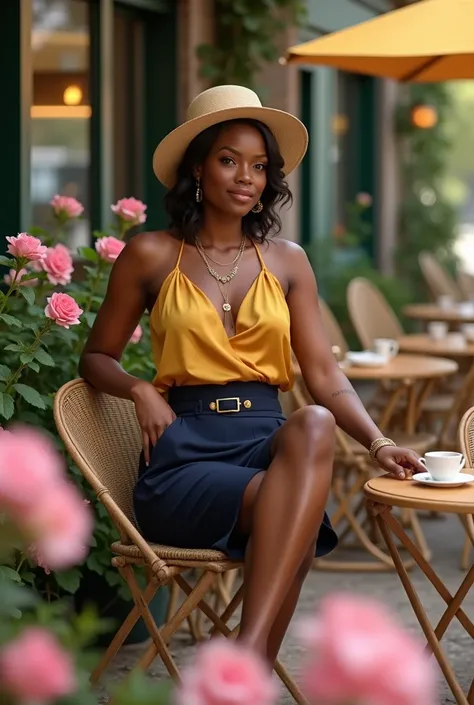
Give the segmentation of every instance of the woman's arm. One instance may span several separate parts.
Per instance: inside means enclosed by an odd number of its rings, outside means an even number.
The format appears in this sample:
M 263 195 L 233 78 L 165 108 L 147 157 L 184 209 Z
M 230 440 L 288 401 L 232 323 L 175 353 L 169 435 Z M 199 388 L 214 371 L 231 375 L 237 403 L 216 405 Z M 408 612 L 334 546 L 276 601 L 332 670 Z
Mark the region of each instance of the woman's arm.
M 133 391 L 141 381 L 124 370 L 120 363 L 121 356 L 125 347 L 142 316 L 146 306 L 144 273 L 146 275 L 144 251 L 144 243 L 138 236 L 126 246 L 112 268 L 106 295 L 82 353 L 79 364 L 79 372 L 92 386 L 110 395 L 133 400 Z
M 305 253 L 299 246 L 288 243 L 287 259 L 289 270 L 289 287 L 287 299 L 291 320 L 291 333 L 292 347 L 299 363 L 304 380 L 309 392 L 314 400 L 332 412 L 339 427 L 364 446 L 369 449 L 373 441 L 384 436 L 366 410 L 351 384 L 337 364 L 323 326 L 319 307 L 317 286 L 313 272 Z M 395 472 L 399 477 L 405 477 L 404 467 L 420 469 L 417 454 L 410 450 L 387 447 L 382 447 L 377 453 L 377 460 L 382 467 L 391 472 Z

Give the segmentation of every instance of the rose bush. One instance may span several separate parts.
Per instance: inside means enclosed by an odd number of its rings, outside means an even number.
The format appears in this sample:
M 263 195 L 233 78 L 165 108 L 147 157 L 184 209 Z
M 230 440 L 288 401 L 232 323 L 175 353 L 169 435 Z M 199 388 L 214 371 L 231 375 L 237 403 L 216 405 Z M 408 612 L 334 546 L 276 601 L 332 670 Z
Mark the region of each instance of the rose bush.
M 104 296 L 112 264 L 123 248 L 133 225 L 144 222 L 146 206 L 136 199 L 123 199 L 111 207 L 113 218 L 109 232 L 94 233 L 95 247 L 86 247 L 73 254 L 67 246 L 67 235 L 70 221 L 82 215 L 83 205 L 74 199 L 57 195 L 51 201 L 51 227 L 48 231 L 34 228 L 27 233 L 7 237 L 7 256 L 0 258 L 0 264 L 8 268 L 4 278 L 6 286 L 0 294 L 0 426 L 14 421 L 27 423 L 45 429 L 55 440 L 57 447 L 61 448 L 52 416 L 52 399 L 55 392 L 62 384 L 78 375 L 78 362 L 80 353 Z M 116 532 L 107 513 L 84 482 L 78 470 L 69 462 L 70 476 L 90 502 L 95 515 L 95 525 L 92 547 L 85 564 L 87 569 L 103 576 L 110 586 L 118 589 L 123 597 L 129 596 L 118 575 L 110 566 L 110 544 L 116 537 Z M 10 558 L 8 567 L 16 574 L 16 578 L 32 585 L 42 595 L 55 598 L 64 593 L 75 593 L 79 587 L 83 568 L 76 565 L 66 570 L 44 570 L 33 565 L 28 554 L 25 559 L 19 552 Z M 124 353 L 124 365 L 131 373 L 150 380 L 154 373 L 147 319 L 145 315 Z

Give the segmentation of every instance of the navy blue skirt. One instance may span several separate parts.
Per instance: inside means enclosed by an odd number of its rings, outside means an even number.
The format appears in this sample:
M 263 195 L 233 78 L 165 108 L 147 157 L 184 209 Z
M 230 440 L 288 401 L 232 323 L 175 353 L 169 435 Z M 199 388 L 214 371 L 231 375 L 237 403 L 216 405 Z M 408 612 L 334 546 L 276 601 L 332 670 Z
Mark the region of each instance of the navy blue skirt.
M 140 460 L 139 475 L 134 494 L 134 510 L 138 526 L 146 539 L 152 542 L 183 548 L 217 549 L 236 561 L 244 558 L 248 536 L 240 532 L 237 524 L 244 492 L 248 484 L 256 474 L 268 468 L 272 460 L 271 449 L 275 432 L 285 423 L 278 397 L 278 388 L 260 383 L 231 383 L 225 386 L 219 385 L 176 387 L 169 390 L 168 402 L 177 415 L 176 420 L 167 428 L 151 451 L 150 465 L 146 466 L 142 455 Z M 316 556 L 326 555 L 337 546 L 337 538 L 326 513 L 317 538 Z

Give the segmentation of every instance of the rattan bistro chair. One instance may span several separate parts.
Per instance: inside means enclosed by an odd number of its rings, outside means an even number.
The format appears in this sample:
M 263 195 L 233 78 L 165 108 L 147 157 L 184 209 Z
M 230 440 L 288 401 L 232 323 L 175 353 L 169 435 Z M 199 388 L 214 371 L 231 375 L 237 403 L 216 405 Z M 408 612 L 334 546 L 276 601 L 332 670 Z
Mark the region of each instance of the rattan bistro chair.
M 57 392 L 54 402 L 54 415 L 57 428 L 69 454 L 109 513 L 119 533 L 120 539 L 111 546 L 111 562 L 129 586 L 134 602 L 134 606 L 91 675 L 91 683 L 97 682 L 121 647 L 136 622 L 142 617 L 152 641 L 136 665 L 145 671 L 159 654 L 172 679 L 179 682 L 179 671 L 167 645 L 175 631 L 199 609 L 214 625 L 214 632 L 230 637 L 237 633 L 238 627 L 231 631 L 227 622 L 241 603 L 243 591 L 241 585 L 220 616 L 205 600 L 220 576 L 242 565 L 217 551 L 185 549 L 149 543 L 141 535 L 134 521 L 132 498 L 141 447 L 141 437 L 133 403 L 98 392 L 80 378 L 66 384 Z M 169 612 L 166 623 L 158 629 L 148 605 L 160 587 L 174 585 L 184 592 L 185 599 L 175 612 Z M 281 664 L 276 663 L 275 670 L 297 703 L 306 703 L 295 684 Z M 138 566 L 144 568 L 147 578 L 145 589 L 141 589 L 136 579 L 135 570 Z M 197 571 L 200 576 L 195 585 L 190 584 L 184 575 L 191 570 Z

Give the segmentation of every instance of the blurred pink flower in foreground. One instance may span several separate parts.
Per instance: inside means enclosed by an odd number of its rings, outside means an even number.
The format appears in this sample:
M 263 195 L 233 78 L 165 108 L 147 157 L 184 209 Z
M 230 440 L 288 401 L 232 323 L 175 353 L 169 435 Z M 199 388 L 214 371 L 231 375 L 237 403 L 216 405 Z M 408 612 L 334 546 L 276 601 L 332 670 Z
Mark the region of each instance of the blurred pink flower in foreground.
M 371 206 L 372 204 L 372 197 L 369 193 L 363 192 L 361 192 L 357 194 L 356 198 L 356 202 L 361 206 L 367 208 Z
M 35 286 L 39 279 L 33 278 L 34 279 L 23 280 L 23 277 L 31 273 L 27 269 L 23 268 L 19 270 L 19 271 L 15 281 L 16 285 L 21 286 Z M 10 269 L 9 273 L 4 276 L 4 282 L 10 287 L 15 277 L 15 273 L 16 273 L 14 269 Z
M 2 648 L 0 652 L 0 688 L 23 703 L 34 703 L 34 705 L 42 705 L 60 697 L 68 695 L 74 692 L 76 688 L 76 681 L 73 663 L 68 653 L 64 651 L 54 636 L 43 628 L 35 627 L 28 627 L 16 639 Z
M 78 491 L 66 478 L 61 457 L 47 437 L 32 428 L 18 427 L 7 433 L 0 433 L 0 514 L 7 514 L 32 544 L 30 555 L 39 555 L 44 569 L 61 569 L 69 567 L 84 559 L 93 529 L 91 513 Z
M 45 272 L 50 283 L 54 285 L 65 285 L 70 283 L 74 269 L 73 260 L 69 249 L 64 245 L 60 243 L 54 247 L 48 248 L 45 256 L 41 262 L 42 267 Z
M 135 344 L 139 342 L 142 337 L 143 333 L 143 331 L 140 325 L 137 325 L 137 326 L 131 336 L 129 342 Z
M 47 298 L 47 305 L 45 308 L 45 316 L 53 321 L 58 325 L 67 329 L 72 325 L 76 325 L 80 323 L 79 318 L 83 311 L 72 297 L 67 294 L 55 292 L 52 296 Z
M 394 621 L 392 617 L 384 607 L 373 601 L 349 595 L 337 594 L 323 600 L 317 616 L 307 620 L 300 628 L 300 635 L 309 649 L 309 655 L 302 677 L 303 691 L 311 702 L 327 705 L 345 705 L 349 703 L 368 703 L 378 705 L 436 705 L 436 685 L 434 671 L 420 643 Z
M 199 647 L 194 662 L 182 672 L 182 684 L 176 691 L 175 699 L 176 705 L 273 705 L 277 698 L 277 690 L 267 666 L 255 655 L 234 641 L 217 638 Z
M 141 224 L 145 222 L 147 217 L 145 213 L 147 206 L 138 199 L 132 197 L 130 198 L 125 198 L 121 199 L 115 204 L 111 206 L 112 212 L 117 215 L 120 219 L 133 225 Z
M 95 244 L 95 248 L 100 258 L 109 263 L 114 263 L 125 246 L 125 243 L 118 239 L 112 236 L 107 236 L 98 239 Z
M 64 481 L 52 486 L 33 510 L 24 513 L 22 523 L 30 535 L 38 537 L 34 543 L 34 551 L 40 558 L 42 569 L 60 569 L 64 566 L 83 562 L 86 557 L 92 528 L 92 521 L 90 513 L 85 506 L 82 498 L 71 483 Z
M 19 233 L 18 236 L 5 237 L 8 243 L 8 251 L 13 257 L 20 258 L 30 261 L 41 260 L 45 255 L 47 250 L 46 246 L 42 245 L 41 240 L 26 233 Z
M 57 216 L 61 219 L 71 219 L 79 217 L 84 212 L 84 207 L 76 198 L 58 195 L 55 195 L 50 202 L 54 213 Z

